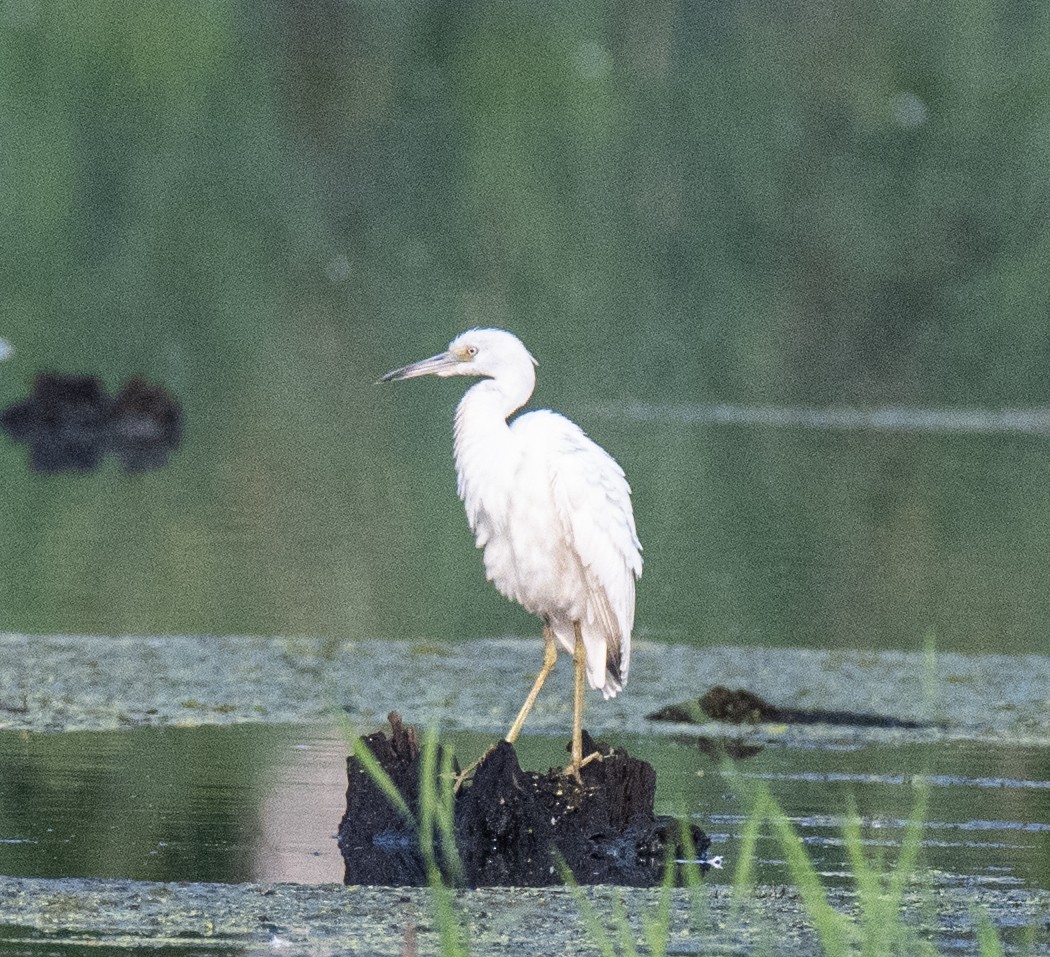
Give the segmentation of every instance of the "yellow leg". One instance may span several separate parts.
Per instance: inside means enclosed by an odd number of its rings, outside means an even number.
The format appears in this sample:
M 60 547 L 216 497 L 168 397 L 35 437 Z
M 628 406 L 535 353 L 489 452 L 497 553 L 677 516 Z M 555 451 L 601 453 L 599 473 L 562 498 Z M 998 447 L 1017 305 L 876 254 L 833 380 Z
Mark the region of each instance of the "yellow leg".
M 545 624 L 543 634 L 545 645 L 543 663 L 532 687 L 523 705 L 505 738 L 508 743 L 514 743 L 518 737 L 528 715 L 532 708 L 540 690 L 554 666 L 557 656 L 557 645 L 555 636 Z
M 567 771 L 580 781 L 580 770 L 583 765 L 582 723 L 585 700 L 585 688 L 584 683 L 586 660 L 586 652 L 579 623 L 574 621 L 575 640 L 573 653 L 574 665 L 574 694 L 573 723 L 571 749 L 571 763 Z
M 545 624 L 543 633 L 545 644 L 543 663 L 532 688 L 504 740 L 512 744 L 516 741 L 539 692 L 554 666 L 557 656 L 557 643 L 553 633 Z M 475 769 L 492 749 L 490 748 L 488 752 L 469 765 L 455 778 L 453 789 L 457 792 Z

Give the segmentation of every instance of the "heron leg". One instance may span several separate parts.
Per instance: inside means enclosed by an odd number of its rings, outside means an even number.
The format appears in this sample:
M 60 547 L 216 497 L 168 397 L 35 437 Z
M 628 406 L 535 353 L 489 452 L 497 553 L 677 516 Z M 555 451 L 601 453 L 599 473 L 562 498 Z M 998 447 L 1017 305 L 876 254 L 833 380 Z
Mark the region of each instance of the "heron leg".
M 540 690 L 554 666 L 557 656 L 557 644 L 555 636 L 545 623 L 543 633 L 545 644 L 543 663 L 532 688 L 504 740 L 511 744 L 515 742 L 536 699 Z M 474 761 L 456 776 L 454 783 L 454 791 L 458 792 L 477 766 L 494 750 L 490 748 L 486 754 Z
M 458 774 L 453 778 L 453 793 L 458 793 L 466 780 L 470 779 L 474 771 L 488 756 L 494 750 L 493 746 L 481 756 L 466 767 Z
M 585 698 L 584 682 L 586 661 L 586 651 L 581 632 L 579 622 L 574 622 L 575 639 L 573 652 L 574 666 L 574 692 L 573 723 L 571 747 L 571 765 L 566 771 L 580 781 L 580 770 L 584 764 L 582 736 L 582 723 Z
M 518 737 L 528 715 L 532 708 L 540 690 L 554 666 L 557 656 L 557 644 L 554 634 L 545 623 L 543 633 L 545 644 L 543 663 L 532 687 L 523 705 L 505 738 L 507 742 L 513 744 Z

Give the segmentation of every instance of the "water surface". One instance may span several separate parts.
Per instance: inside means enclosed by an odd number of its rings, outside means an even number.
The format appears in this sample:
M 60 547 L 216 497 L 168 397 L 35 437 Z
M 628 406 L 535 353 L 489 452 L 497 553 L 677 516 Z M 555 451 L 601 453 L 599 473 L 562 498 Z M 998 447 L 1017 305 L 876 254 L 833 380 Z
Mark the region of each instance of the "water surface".
M 435 352 L 464 327 L 497 324 L 519 333 L 540 362 L 536 403 L 572 415 L 627 467 L 648 564 L 639 595 L 638 631 L 693 643 L 916 649 L 932 628 L 945 650 L 1043 651 L 1047 646 L 1050 503 L 1047 436 L 984 429 L 1002 411 L 1046 410 L 1050 280 L 1043 253 L 1050 141 L 1045 138 L 1050 20 L 1037 4 L 989 17 L 906 6 L 844 14 L 830 32 L 808 7 L 660 5 L 646 11 L 596 4 L 297 4 L 217 0 L 205 7 L 124 11 L 94 0 L 76 7 L 12 2 L 0 17 L 6 256 L 0 406 L 24 397 L 39 371 L 97 374 L 112 393 L 136 374 L 171 391 L 184 408 L 183 444 L 165 469 L 129 478 L 116 470 L 43 477 L 29 473 L 23 448 L 0 439 L 0 630 L 113 634 L 236 634 L 459 639 L 534 631 L 536 623 L 487 589 L 454 492 L 449 429 L 462 382 L 374 383 L 384 371 Z M 845 407 L 921 418 L 932 410 L 976 420 L 952 433 L 842 429 L 832 412 Z M 679 414 L 706 406 L 759 411 L 721 424 Z M 630 405 L 659 411 L 643 420 L 604 414 Z
M 292 882 L 321 883 L 343 880 L 343 868 L 334 837 L 344 808 L 346 745 L 339 735 L 284 726 L 245 726 L 229 728 L 153 729 L 62 735 L 0 734 L 0 758 L 6 771 L 0 787 L 0 873 L 15 877 L 122 878 L 153 881 Z M 852 886 L 841 833 L 846 815 L 860 815 L 866 852 L 889 867 L 899 854 L 906 821 L 913 815 L 922 781 L 930 782 L 921 860 L 931 886 L 1050 887 L 1050 757 L 1045 748 L 1007 747 L 993 751 L 970 744 L 905 746 L 866 745 L 832 750 L 772 746 L 730 770 L 700 753 L 692 741 L 631 737 L 619 743 L 653 763 L 658 774 L 657 813 L 688 814 L 714 839 L 710 854 L 723 856 L 726 869 L 709 873 L 710 883 L 729 881 L 739 856 L 741 834 L 755 782 L 764 782 L 792 820 L 828 886 Z M 525 767 L 544 767 L 565 762 L 560 739 L 526 734 L 518 748 Z M 788 874 L 775 838 L 767 825 L 758 844 L 760 883 L 785 883 Z M 449 739 L 458 752 L 472 759 L 491 742 L 480 735 L 456 734 Z

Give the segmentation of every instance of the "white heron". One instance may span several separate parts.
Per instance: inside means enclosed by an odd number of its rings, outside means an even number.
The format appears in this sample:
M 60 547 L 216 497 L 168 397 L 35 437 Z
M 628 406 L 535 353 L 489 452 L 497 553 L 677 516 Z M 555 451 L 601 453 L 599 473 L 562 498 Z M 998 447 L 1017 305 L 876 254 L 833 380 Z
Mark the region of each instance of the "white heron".
M 501 329 L 473 329 L 455 338 L 443 353 L 387 373 L 381 381 L 402 380 L 425 375 L 482 377 L 464 394 L 455 413 L 454 452 L 459 494 L 478 548 L 483 549 L 486 576 L 502 594 L 542 619 L 545 648 L 541 669 L 505 740 L 514 743 L 556 659 L 558 643 L 573 655 L 575 668 L 571 772 L 578 779 L 582 764 L 583 677 L 608 700 L 622 690 L 628 678 L 635 603 L 635 584 L 642 571 L 641 545 L 638 540 L 628 484 L 618 463 L 568 418 L 548 410 L 532 411 L 507 421 L 533 395 L 536 361 L 517 337 Z

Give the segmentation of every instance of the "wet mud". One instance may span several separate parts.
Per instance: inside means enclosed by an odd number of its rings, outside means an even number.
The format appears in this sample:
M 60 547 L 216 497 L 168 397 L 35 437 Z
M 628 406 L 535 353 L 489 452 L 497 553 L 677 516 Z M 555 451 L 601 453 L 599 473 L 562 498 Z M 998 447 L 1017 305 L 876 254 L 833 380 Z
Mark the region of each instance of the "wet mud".
M 601 755 L 583 767 L 579 782 L 559 768 L 541 773 L 521 770 L 514 747 L 503 740 L 484 757 L 472 775 L 455 794 L 453 807 L 456 854 L 451 856 L 437 837 L 430 859 L 440 868 L 445 883 L 472 888 L 491 886 L 541 887 L 565 883 L 565 868 L 576 883 L 648 887 L 660 885 L 669 860 L 696 860 L 701 871 L 710 839 L 696 826 L 654 814 L 657 775 L 650 764 L 597 743 L 584 733 L 584 753 Z M 411 813 L 408 818 L 386 796 L 357 756 L 347 758 L 347 808 L 339 829 L 339 845 L 345 864 L 345 884 L 416 886 L 427 884 L 428 875 L 421 842 L 431 838 L 420 834 L 422 762 L 418 734 L 394 713 L 390 715 L 391 735 L 379 731 L 362 740 L 394 784 Z M 449 785 L 437 779 L 438 760 L 430 794 Z

